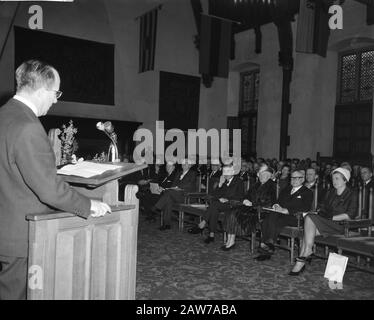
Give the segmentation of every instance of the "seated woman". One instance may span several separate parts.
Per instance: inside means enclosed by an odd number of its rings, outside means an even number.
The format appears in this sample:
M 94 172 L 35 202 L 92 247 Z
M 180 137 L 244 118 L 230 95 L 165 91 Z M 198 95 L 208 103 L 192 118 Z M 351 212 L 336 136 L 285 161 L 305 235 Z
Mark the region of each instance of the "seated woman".
M 314 240 L 316 235 L 320 235 L 325 236 L 335 234 L 344 234 L 344 226 L 338 223 L 340 221 L 354 219 L 357 214 L 358 199 L 356 192 L 348 187 L 347 183 L 350 179 L 350 171 L 342 167 L 335 169 L 332 173 L 332 178 L 333 188 L 328 191 L 320 208 L 317 214 L 309 213 L 304 220 L 304 233 L 303 244 L 301 248 L 300 256 L 296 259 L 296 263 L 289 275 L 298 275 L 305 270 L 305 263 L 310 262 L 313 251 Z
M 275 182 L 271 180 L 273 173 L 272 169 L 266 165 L 262 165 L 258 173 L 259 181 L 253 187 L 249 189 L 242 206 L 225 212 L 224 224 L 223 226 L 228 235 L 226 244 L 221 247 L 222 250 L 227 251 L 235 247 L 235 239 L 236 235 L 240 236 L 244 236 L 249 234 L 255 230 L 258 219 L 256 210 L 258 206 L 264 207 L 264 206 L 268 207 L 274 205 L 276 198 L 276 186 Z

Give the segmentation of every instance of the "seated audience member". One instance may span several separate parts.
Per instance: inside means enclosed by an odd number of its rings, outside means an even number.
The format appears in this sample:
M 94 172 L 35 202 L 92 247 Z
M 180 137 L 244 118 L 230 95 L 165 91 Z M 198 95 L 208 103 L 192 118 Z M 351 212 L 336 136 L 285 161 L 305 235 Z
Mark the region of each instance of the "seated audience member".
M 248 179 L 248 167 L 247 162 L 246 160 L 242 158 L 241 161 L 241 166 L 239 174 L 239 176 L 243 181 L 247 181 Z
M 202 221 L 193 233 L 202 232 L 202 231 L 208 223 L 209 234 L 208 238 L 203 241 L 208 244 L 214 241 L 214 235 L 217 228 L 218 216 L 220 212 L 224 212 L 231 209 L 234 203 L 241 202 L 243 198 L 243 184 L 241 179 L 236 175 L 234 175 L 234 170 L 232 166 L 223 167 L 222 175 L 219 182 L 218 188 L 214 190 L 210 197 L 210 203 L 207 212 L 206 216 L 206 220 L 202 220 Z
M 323 184 L 324 188 L 329 189 L 331 185 L 332 182 L 331 179 L 332 165 L 328 163 L 325 166 L 325 168 L 323 174 Z
M 251 161 L 249 161 L 247 162 L 248 166 L 248 171 L 249 185 L 251 186 L 255 184 L 257 180 L 257 173 L 254 168 L 254 163 Z
M 289 275 L 298 275 L 305 270 L 305 262 L 310 262 L 313 251 L 314 240 L 316 235 L 328 236 L 334 234 L 344 234 L 344 226 L 338 223 L 340 221 L 353 219 L 357 214 L 357 193 L 346 185 L 350 178 L 350 171 L 344 168 L 336 168 L 332 174 L 333 188 L 328 190 L 324 200 L 317 214 L 311 213 L 305 216 L 304 221 L 304 235 L 300 255 L 296 260 L 296 263 Z
M 262 237 L 259 250 L 262 253 L 255 259 L 259 261 L 269 260 L 274 252 L 274 246 L 281 231 L 285 226 L 297 226 L 297 219 L 294 213 L 310 211 L 312 206 L 313 192 L 303 185 L 305 178 L 304 171 L 298 170 L 291 173 L 291 185 L 283 189 L 279 196 L 277 203 L 271 207 L 278 212 L 271 212 L 267 213 L 261 225 Z
M 315 170 L 318 175 L 319 173 L 319 171 L 320 169 L 318 165 L 317 161 L 311 161 L 310 167 L 314 169 Z
M 234 248 L 236 236 L 243 236 L 248 235 L 256 229 L 256 224 L 258 221 L 257 206 L 266 207 L 270 207 L 275 203 L 276 197 L 276 186 L 275 182 L 271 180 L 274 171 L 266 165 L 262 165 L 258 173 L 259 181 L 252 187 L 249 190 L 242 205 L 229 211 L 225 212 L 224 226 L 224 230 L 227 234 L 227 242 L 222 246 L 222 250 L 227 251 Z
M 193 164 L 189 159 L 182 159 L 182 171 L 177 174 L 170 188 L 170 189 L 165 190 L 162 196 L 157 202 L 153 208 L 152 212 L 157 212 L 157 210 L 162 210 L 164 219 L 163 224 L 160 228 L 161 231 L 171 228 L 171 220 L 172 208 L 175 203 L 184 203 L 185 194 L 191 192 L 196 192 L 197 175 L 196 171 L 192 170 L 191 168 Z
M 290 169 L 289 165 L 285 164 L 282 168 L 280 177 L 279 178 L 279 193 L 281 193 L 281 191 L 290 185 L 290 176 L 289 178 L 290 173 Z
M 347 162 L 342 162 L 340 166 L 342 168 L 346 169 L 351 173 L 352 173 L 352 169 L 351 165 Z
M 322 202 L 325 191 L 322 186 L 318 178 L 318 176 L 315 169 L 313 168 L 308 168 L 306 171 L 306 180 L 304 185 L 308 188 L 313 191 L 313 203 L 312 210 L 315 210 L 318 203 Z M 314 203 L 314 201 L 316 189 L 317 189 L 317 203 Z
M 211 170 L 208 176 L 208 194 L 210 194 L 218 187 L 220 178 L 222 174 L 222 170 L 220 161 L 217 159 L 212 159 L 211 162 Z
M 363 186 L 362 192 L 363 192 L 362 213 L 363 216 L 367 218 L 369 214 L 369 205 L 370 189 L 372 188 L 374 193 L 374 183 L 373 174 L 371 168 L 367 167 L 362 167 L 360 171 L 361 178 Z
M 152 211 L 152 207 L 157 203 L 166 188 L 170 188 L 175 179 L 177 172 L 174 162 L 167 162 L 165 169 L 160 169 L 157 173 L 155 172 L 150 178 L 149 182 L 156 183 L 160 186 L 156 193 L 151 193 L 149 188 L 138 196 L 141 204 L 144 208 L 144 211 L 146 215 L 146 220 L 155 221 L 157 215 Z

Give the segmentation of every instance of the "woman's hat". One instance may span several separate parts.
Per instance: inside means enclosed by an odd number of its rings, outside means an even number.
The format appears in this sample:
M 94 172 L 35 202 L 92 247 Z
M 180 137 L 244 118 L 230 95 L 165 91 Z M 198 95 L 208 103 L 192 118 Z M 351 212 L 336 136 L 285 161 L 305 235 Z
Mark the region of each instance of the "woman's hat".
M 340 168 L 335 169 L 332 173 L 333 174 L 337 172 L 341 173 L 346 179 L 348 182 L 350 179 L 351 175 L 349 170 L 344 168 L 338 167 Z

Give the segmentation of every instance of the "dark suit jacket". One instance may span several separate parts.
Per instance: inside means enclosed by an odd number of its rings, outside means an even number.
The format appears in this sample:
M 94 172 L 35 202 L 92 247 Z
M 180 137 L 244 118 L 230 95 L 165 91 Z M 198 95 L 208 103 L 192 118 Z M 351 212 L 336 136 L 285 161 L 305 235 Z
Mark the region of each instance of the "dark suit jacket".
M 196 192 L 197 190 L 197 174 L 195 170 L 191 169 L 189 169 L 189 170 L 185 175 L 182 180 L 180 180 L 181 174 L 182 176 L 182 171 L 179 171 L 176 175 L 171 187 L 178 187 L 184 191 L 187 192 Z
M 211 194 L 212 194 L 214 190 L 218 187 L 219 181 L 222 174 L 222 170 L 218 170 L 212 174 L 212 171 L 209 175 L 208 182 L 208 193 Z
M 348 214 L 351 219 L 354 219 L 357 214 L 358 204 L 358 200 L 357 193 L 352 189 L 347 186 L 343 193 L 339 197 L 337 194 L 335 188 L 330 189 L 326 194 L 323 204 L 321 206 L 319 214 L 323 217 L 330 219 L 332 219 L 333 216 L 345 213 Z
M 176 169 L 174 169 L 170 175 L 167 175 L 167 173 L 162 176 L 159 176 L 157 180 L 157 181 L 162 188 L 170 188 L 175 180 L 176 177 L 178 173 Z
M 303 185 L 298 191 L 291 195 L 292 186 L 288 186 L 281 191 L 277 202 L 282 208 L 287 208 L 290 214 L 294 214 L 297 212 L 306 212 L 311 210 L 313 198 L 313 192 L 309 189 Z
M 311 209 L 315 210 L 317 208 L 314 208 L 314 201 L 316 189 L 316 186 L 318 186 L 317 193 L 317 207 L 322 203 L 326 194 L 327 189 L 326 191 L 323 187 L 323 184 L 318 182 L 311 187 L 308 188 L 313 192 L 313 208 Z
M 225 198 L 229 200 L 233 200 L 242 201 L 243 199 L 244 194 L 243 183 L 241 179 L 236 175 L 231 182 L 229 186 L 227 186 L 226 182 L 219 188 L 213 191 L 212 195 L 216 198 Z
M 270 179 L 263 185 L 259 182 L 257 182 L 254 186 L 250 188 L 245 198 L 251 201 L 253 206 L 269 207 L 273 205 L 275 203 L 276 199 L 276 183 Z
M 17 100 L 11 98 L 0 110 L 0 255 L 19 257 L 26 257 L 28 248 L 28 225 L 25 219 L 26 214 L 37 214 L 50 212 L 56 209 L 74 213 L 85 218 L 90 214 L 90 200 L 72 189 L 61 177 L 56 175 L 55 158 L 50 141 L 38 118 L 31 109 Z
M 362 213 L 364 217 L 368 217 L 369 215 L 369 207 L 370 201 L 369 203 L 370 197 L 370 188 L 372 188 L 374 193 L 374 177 L 372 177 L 370 181 L 365 186 L 363 182 L 364 188 L 363 190 L 362 188 L 363 196 L 364 196 L 362 204 Z M 364 191 L 365 188 L 365 193 Z

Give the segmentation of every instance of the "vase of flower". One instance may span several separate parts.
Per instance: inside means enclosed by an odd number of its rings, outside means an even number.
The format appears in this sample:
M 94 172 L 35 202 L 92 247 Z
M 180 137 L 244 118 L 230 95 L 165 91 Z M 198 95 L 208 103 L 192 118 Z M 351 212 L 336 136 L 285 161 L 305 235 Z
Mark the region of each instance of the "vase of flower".
M 107 161 L 112 162 L 120 162 L 119 154 L 118 150 L 117 141 L 117 136 L 115 132 L 114 131 L 114 127 L 110 121 L 104 122 L 106 123 L 98 122 L 96 125 L 97 129 L 104 132 L 107 135 L 111 142 L 109 146 L 107 158 Z

